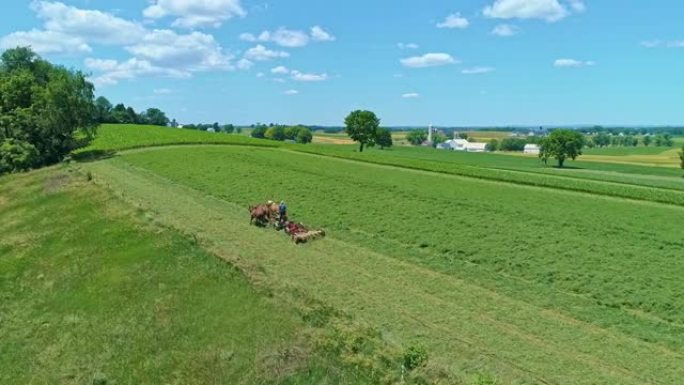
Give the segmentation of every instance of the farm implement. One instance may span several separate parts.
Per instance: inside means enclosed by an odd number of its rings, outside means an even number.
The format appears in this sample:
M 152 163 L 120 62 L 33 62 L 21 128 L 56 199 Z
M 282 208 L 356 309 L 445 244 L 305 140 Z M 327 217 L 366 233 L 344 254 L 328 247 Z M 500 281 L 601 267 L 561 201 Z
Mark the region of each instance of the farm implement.
M 260 227 L 265 227 L 272 226 L 278 231 L 282 230 L 291 237 L 292 241 L 296 244 L 306 243 L 312 240 L 325 237 L 326 233 L 321 229 L 317 230 L 311 229 L 301 223 L 289 220 L 285 212 L 275 203 L 270 201 L 267 203 L 248 207 L 250 214 L 250 223 Z

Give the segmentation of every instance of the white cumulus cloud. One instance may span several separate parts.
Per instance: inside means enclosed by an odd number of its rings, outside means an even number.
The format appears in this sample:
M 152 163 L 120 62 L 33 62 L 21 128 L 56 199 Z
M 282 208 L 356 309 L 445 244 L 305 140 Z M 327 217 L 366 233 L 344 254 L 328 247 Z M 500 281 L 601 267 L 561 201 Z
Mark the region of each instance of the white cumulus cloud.
M 299 94 L 299 91 L 294 89 L 291 89 L 284 91 L 283 94 L 288 95 L 295 95 Z
M 312 73 L 303 73 L 296 70 L 291 70 L 291 79 L 295 81 L 306 82 L 315 82 L 324 81 L 328 79 L 328 75 L 325 73 L 320 74 Z
M 491 32 L 494 35 L 502 37 L 510 37 L 516 35 L 519 31 L 518 27 L 508 24 L 500 24 L 496 26 L 495 26 Z
M 169 68 L 158 67 L 146 60 L 142 60 L 137 58 L 132 58 L 126 61 L 120 62 L 116 60 L 106 59 L 87 58 L 84 63 L 86 68 L 102 73 L 91 78 L 95 85 L 109 85 L 116 84 L 120 81 L 133 79 L 140 76 L 149 75 L 182 78 L 186 78 L 191 76 L 190 72 Z
M 271 69 L 271 73 L 276 74 L 289 74 L 290 70 L 283 66 L 278 66 Z
M 329 42 L 337 40 L 334 36 L 319 26 L 315 26 L 310 29 L 310 34 L 300 30 L 293 30 L 281 27 L 274 31 L 270 31 L 266 30 L 257 35 L 250 33 L 243 33 L 239 35 L 240 40 L 251 42 L 271 42 L 284 47 L 292 48 L 303 47 L 307 45 L 312 41 L 319 42 Z
M 439 28 L 462 29 L 469 27 L 469 21 L 465 18 L 460 15 L 460 13 L 454 13 L 456 14 L 451 14 L 447 16 L 445 20 L 435 25 Z
M 212 35 L 199 32 L 193 32 L 189 34 L 179 34 L 170 30 L 154 30 L 145 34 L 137 44 L 131 45 L 125 48 L 137 57 L 148 60 L 153 64 L 176 68 L 182 68 L 192 71 L 196 71 L 216 69 L 229 69 L 231 57 L 223 53 L 221 47 Z
M 489 73 L 494 71 L 496 70 L 492 67 L 475 67 L 471 68 L 467 68 L 462 70 L 462 74 L 471 75 L 480 74 L 484 74 Z
M 421 56 L 416 56 L 403 59 L 400 60 L 401 64 L 407 67 L 414 68 L 421 68 L 439 66 L 453 64 L 457 63 L 458 61 L 448 54 L 444 53 L 428 53 Z
M 567 7 L 557 0 L 495 0 L 493 4 L 485 7 L 483 13 L 486 17 L 500 19 L 541 19 L 550 22 L 554 22 L 562 19 L 568 16 L 570 12 Z M 577 1 L 573 9 L 576 9 L 581 2 Z
M 55 53 L 76 53 L 91 52 L 92 49 L 82 38 L 65 34 L 60 32 L 39 30 L 34 29 L 29 31 L 17 31 L 0 38 L 0 49 L 8 49 L 20 46 L 30 46 L 34 51 L 42 54 Z
M 188 28 L 207 27 L 218 27 L 226 21 L 235 17 L 242 17 L 246 16 L 246 12 L 242 7 L 239 0 L 153 0 L 152 4 L 143 11 L 143 15 L 149 19 L 159 19 L 167 17 L 175 17 L 173 24 L 174 27 Z
M 566 59 L 558 59 L 554 61 L 554 66 L 560 68 L 577 68 L 582 67 L 591 66 L 595 65 L 595 62 L 591 61 L 583 61 L 574 59 L 570 59 L 564 58 Z
M 279 58 L 284 58 L 289 57 L 289 53 L 281 51 L 270 50 L 260 44 L 249 49 L 245 53 L 244 58 L 249 60 L 260 61 L 266 61 Z
M 327 32 L 321 27 L 319 26 L 315 26 L 313 27 L 312 27 L 310 32 L 311 38 L 315 41 L 335 41 L 336 39 L 334 36 Z
M 418 93 L 413 92 L 411 93 L 405 93 L 401 95 L 403 99 L 404 98 L 417 98 L 421 95 Z

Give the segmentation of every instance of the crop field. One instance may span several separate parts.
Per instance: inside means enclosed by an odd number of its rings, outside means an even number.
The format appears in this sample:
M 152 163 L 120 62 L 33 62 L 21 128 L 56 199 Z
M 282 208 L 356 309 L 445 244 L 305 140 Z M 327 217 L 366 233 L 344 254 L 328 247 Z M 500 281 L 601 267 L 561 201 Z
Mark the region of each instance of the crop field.
M 668 168 L 658 168 L 636 165 L 629 165 L 586 162 L 571 162 L 568 168 L 562 169 L 551 167 L 544 167 L 537 158 L 520 157 L 497 154 L 478 154 L 458 152 L 437 151 L 423 148 L 396 148 L 389 151 L 369 151 L 362 153 L 354 152 L 351 147 L 337 146 L 307 146 L 295 148 L 299 151 L 380 164 L 455 175 L 534 186 L 557 188 L 563 190 L 573 190 L 640 200 L 647 200 L 684 205 L 684 180 L 680 169 Z
M 477 159 L 478 166 L 462 164 L 449 153 L 414 151 L 369 151 L 359 155 L 345 146 L 286 147 L 275 149 L 241 147 L 190 146 L 148 151 L 134 151 L 103 161 L 81 165 L 94 174 L 96 181 L 137 206 L 150 210 L 158 220 L 181 231 L 195 234 L 215 252 L 246 270 L 260 271 L 261 279 L 314 295 L 325 304 L 378 327 L 386 340 L 401 344 L 425 345 L 435 366 L 468 380 L 481 373 L 491 373 L 503 383 L 604 384 L 678 383 L 684 374 L 684 300 L 677 293 L 684 291 L 681 228 L 676 220 L 682 212 L 680 176 L 668 169 L 651 175 L 638 166 L 600 165 L 566 176 L 526 163 L 529 159 L 491 155 Z M 245 205 L 268 199 L 287 199 L 293 217 L 330 234 L 326 239 L 298 248 L 274 231 L 248 226 Z M 612 191 L 618 186 L 637 196 L 627 200 Z M 548 186 L 520 181 L 548 177 Z M 579 193 L 572 183 L 592 186 Z M 614 176 L 615 182 L 600 181 L 602 174 Z M 658 181 L 660 188 L 648 187 L 649 181 Z

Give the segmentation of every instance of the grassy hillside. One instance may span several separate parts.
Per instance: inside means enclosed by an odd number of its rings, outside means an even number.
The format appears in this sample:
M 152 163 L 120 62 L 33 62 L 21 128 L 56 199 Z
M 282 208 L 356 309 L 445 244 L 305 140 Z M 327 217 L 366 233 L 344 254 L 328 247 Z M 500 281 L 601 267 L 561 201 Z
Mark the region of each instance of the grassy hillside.
M 103 124 L 98 130 L 98 134 L 92 145 L 81 151 L 111 151 L 162 145 L 185 144 L 228 144 L 262 146 L 273 146 L 277 143 L 268 141 L 254 139 L 244 135 L 235 134 L 213 133 L 202 131 L 155 126 L 116 124 Z
M 417 344 L 427 346 L 434 364 L 470 379 L 481 371 L 494 373 L 506 383 L 641 384 L 648 382 L 674 384 L 683 376 L 684 304 L 675 293 L 684 290 L 678 279 L 684 269 L 677 256 L 682 248 L 680 228 L 672 219 L 682 208 L 585 194 L 362 163 L 272 149 L 186 147 L 133 153 L 87 166 L 97 179 L 136 204 L 153 209 L 165 224 L 196 233 L 212 245 L 213 252 L 233 260 L 247 270 L 259 266 L 265 280 L 311 294 L 328 305 L 380 327 L 383 334 L 404 345 Z M 329 238 L 298 249 L 278 233 L 248 227 L 244 208 L 249 202 L 286 198 L 295 218 L 329 231 Z
M 281 296 L 276 300 L 256 291 L 235 268 L 205 251 L 177 231 L 159 224 L 152 213 L 132 208 L 87 181 L 84 175 L 57 169 L 49 169 L 27 174 L 0 178 L 0 275 L 0 383 L 13 384 L 43 383 L 82 384 L 180 383 L 185 384 L 321 384 L 375 383 L 387 373 L 353 363 L 364 357 L 350 353 L 344 339 L 363 338 L 364 333 L 325 333 L 311 329 L 308 307 L 294 308 Z M 399 376 L 399 371 L 394 369 L 390 375 Z M 368 346 L 372 349 L 373 339 L 369 338 Z

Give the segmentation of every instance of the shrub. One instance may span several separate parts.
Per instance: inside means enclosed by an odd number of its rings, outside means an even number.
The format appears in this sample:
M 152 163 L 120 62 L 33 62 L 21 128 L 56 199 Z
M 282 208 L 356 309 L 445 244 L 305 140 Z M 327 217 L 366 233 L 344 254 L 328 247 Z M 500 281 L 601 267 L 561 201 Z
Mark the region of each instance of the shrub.
M 498 140 L 494 139 L 492 139 L 487 143 L 486 147 L 486 151 L 493 152 L 498 150 L 499 148 L 499 144 Z
M 39 155 L 35 146 L 27 142 L 16 139 L 4 139 L 0 145 L 0 174 L 8 172 L 25 171 L 30 169 L 36 166 L 39 159 Z
M 426 351 L 423 347 L 415 346 L 410 346 L 406 351 L 403 356 L 403 367 L 408 371 L 413 370 L 426 364 L 428 359 L 428 355 Z
M 295 142 L 304 144 L 312 142 L 313 136 L 309 129 L 305 127 L 301 127 L 297 132 Z

